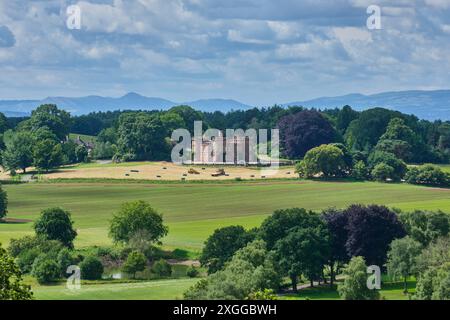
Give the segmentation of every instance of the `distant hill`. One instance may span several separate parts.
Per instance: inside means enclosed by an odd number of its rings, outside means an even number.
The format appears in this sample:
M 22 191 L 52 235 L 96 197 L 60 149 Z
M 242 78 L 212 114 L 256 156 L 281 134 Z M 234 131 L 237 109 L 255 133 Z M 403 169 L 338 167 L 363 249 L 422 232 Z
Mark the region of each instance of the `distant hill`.
M 27 115 L 40 104 L 49 103 L 57 104 L 61 108 L 65 109 L 76 115 L 86 114 L 95 111 L 120 110 L 135 110 L 139 109 L 146 110 L 166 110 L 173 106 L 180 105 L 189 105 L 199 110 L 211 112 L 218 110 L 224 112 L 232 110 L 245 110 L 252 107 L 236 100 L 224 99 L 207 99 L 184 102 L 174 102 L 166 99 L 155 97 L 148 97 L 132 92 L 118 98 L 97 96 L 75 97 L 50 97 L 40 100 L 0 100 L 0 111 L 9 116 L 23 116 Z M 357 110 L 363 110 L 374 107 L 382 107 L 399 111 L 409 114 L 413 114 L 422 119 L 435 120 L 435 119 L 450 120 L 450 90 L 420 91 L 410 91 L 388 92 L 370 95 L 354 94 L 332 97 L 324 97 L 303 101 L 298 101 L 282 104 L 283 106 L 296 105 L 319 108 L 339 108 L 348 104 Z
M 224 111 L 235 110 L 244 110 L 252 108 L 251 106 L 247 105 L 235 100 L 227 99 L 203 99 L 199 100 L 182 103 L 188 105 L 200 110 L 208 112 L 220 110 Z
M 349 105 L 358 110 L 363 110 L 374 107 L 382 107 L 399 111 L 408 114 L 413 114 L 422 119 L 435 120 L 435 119 L 450 120 L 450 90 L 446 90 L 424 91 L 416 90 L 413 91 L 386 92 L 372 95 L 352 94 L 333 97 L 325 97 L 304 101 L 297 101 L 284 104 L 284 106 L 295 105 L 300 105 L 305 107 L 326 108 L 339 108 L 345 105 Z
M 208 99 L 185 102 L 175 102 L 160 98 L 143 96 L 132 92 L 118 98 L 96 96 L 74 97 L 50 97 L 40 100 L 0 100 L 0 111 L 10 116 L 21 116 L 29 114 L 33 109 L 42 104 L 55 104 L 64 109 L 76 115 L 86 114 L 95 111 L 120 110 L 136 110 L 140 109 L 145 110 L 164 110 L 177 105 L 186 104 L 203 111 L 213 111 L 220 110 L 225 112 L 234 109 L 246 109 L 251 107 L 235 100 L 217 99 Z

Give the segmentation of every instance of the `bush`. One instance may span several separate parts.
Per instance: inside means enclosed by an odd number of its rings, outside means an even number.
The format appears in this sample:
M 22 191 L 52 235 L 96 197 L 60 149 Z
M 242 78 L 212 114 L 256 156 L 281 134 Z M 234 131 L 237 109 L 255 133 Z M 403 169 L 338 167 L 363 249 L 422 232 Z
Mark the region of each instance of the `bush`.
M 432 165 L 426 165 L 419 167 L 414 167 L 409 169 L 405 177 L 406 182 L 413 184 L 434 186 L 441 187 L 448 187 L 450 184 L 450 175 L 442 171 L 439 167 Z
M 67 268 L 71 265 L 73 264 L 74 260 L 72 257 L 71 253 L 67 248 L 63 248 L 58 254 L 57 258 L 57 262 L 60 269 L 61 275 L 63 277 L 67 277 Z
M 35 260 L 33 264 L 32 270 L 32 274 L 37 280 L 41 284 L 43 284 L 55 281 L 60 277 L 60 269 L 56 261 L 52 260 L 46 254 L 40 254 Z
M 187 276 L 191 278 L 193 278 L 197 277 L 199 273 L 198 269 L 193 266 L 191 266 L 187 269 L 186 274 Z
M 161 277 L 170 277 L 172 273 L 172 268 L 170 264 L 166 261 L 162 259 L 159 259 L 161 260 L 155 262 L 152 267 L 151 270 L 153 273 Z
M 34 261 L 42 252 L 37 248 L 33 248 L 31 249 L 25 250 L 17 256 L 16 261 L 16 262 L 20 269 L 22 273 L 28 273 L 32 271 Z
M 371 173 L 372 178 L 377 181 L 384 182 L 389 179 L 395 180 L 394 179 L 394 168 L 390 166 L 385 163 L 378 163 L 374 168 Z
M 83 279 L 90 280 L 94 280 L 101 279 L 104 269 L 102 264 L 100 260 L 97 258 L 93 256 L 88 256 L 80 263 L 81 275 Z

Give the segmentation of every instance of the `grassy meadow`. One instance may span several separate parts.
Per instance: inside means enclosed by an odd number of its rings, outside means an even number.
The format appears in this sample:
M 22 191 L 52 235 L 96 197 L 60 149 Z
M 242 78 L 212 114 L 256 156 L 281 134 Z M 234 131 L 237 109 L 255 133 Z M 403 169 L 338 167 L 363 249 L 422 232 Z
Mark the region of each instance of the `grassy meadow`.
M 75 226 L 79 234 L 76 240 L 76 246 L 103 245 L 112 244 L 107 234 L 108 225 L 112 215 L 123 202 L 141 199 L 150 202 L 152 206 L 164 215 L 164 220 L 170 226 L 169 235 L 163 240 L 165 248 L 179 248 L 199 252 L 204 241 L 216 228 L 228 225 L 239 224 L 249 228 L 258 226 L 265 217 L 277 209 L 295 207 L 303 207 L 316 210 L 332 206 L 343 207 L 353 203 L 373 204 L 382 204 L 406 210 L 423 209 L 450 211 L 450 190 L 417 186 L 406 184 L 392 184 L 369 182 L 328 182 L 289 180 L 284 181 L 235 182 L 225 183 L 157 183 L 33 183 L 3 186 L 9 196 L 8 217 L 31 220 L 29 222 L 0 224 L 0 241 L 6 246 L 11 238 L 18 238 L 32 233 L 32 221 L 38 217 L 40 210 L 53 206 L 60 206 L 71 211 Z
M 39 300 L 163 300 L 182 299 L 183 293 L 199 279 L 190 279 L 186 278 L 182 279 L 158 280 L 142 282 L 132 282 L 114 283 L 112 280 L 111 283 L 100 283 L 82 284 L 81 290 L 68 290 L 65 283 L 61 283 L 53 285 L 39 285 L 34 281 L 31 283 L 33 291 L 34 297 Z

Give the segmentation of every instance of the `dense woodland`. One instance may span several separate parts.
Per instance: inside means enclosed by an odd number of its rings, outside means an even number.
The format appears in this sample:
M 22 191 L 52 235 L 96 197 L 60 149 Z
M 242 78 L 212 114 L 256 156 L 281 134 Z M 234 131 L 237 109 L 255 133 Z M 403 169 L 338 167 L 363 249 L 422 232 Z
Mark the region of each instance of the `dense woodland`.
M 0 138 L 1 159 L 3 167 L 14 175 L 18 171 L 24 171 L 32 165 L 39 171 L 45 172 L 62 165 L 88 161 L 92 159 L 111 159 L 117 162 L 141 160 L 168 160 L 174 143 L 169 137 L 174 129 L 187 128 L 193 132 L 194 121 L 202 120 L 205 128 L 261 129 L 280 128 L 282 157 L 298 161 L 297 172 L 305 178 L 326 177 L 350 177 L 361 180 L 370 179 L 381 181 L 398 181 L 405 180 L 412 183 L 447 186 L 450 182 L 449 176 L 436 167 L 412 168 L 408 169 L 406 164 L 439 163 L 450 163 L 450 123 L 439 121 L 432 122 L 419 119 L 415 116 L 381 108 L 374 108 L 359 113 L 347 105 L 341 109 L 323 110 L 305 109 L 301 107 L 284 108 L 277 106 L 268 108 L 232 111 L 225 114 L 221 112 L 200 112 L 188 106 L 178 106 L 165 111 L 123 111 L 99 112 L 81 116 L 73 116 L 54 105 L 41 105 L 27 118 L 10 118 L 0 115 Z M 67 137 L 71 133 L 96 136 L 95 148 L 90 152 L 84 145 L 77 144 Z

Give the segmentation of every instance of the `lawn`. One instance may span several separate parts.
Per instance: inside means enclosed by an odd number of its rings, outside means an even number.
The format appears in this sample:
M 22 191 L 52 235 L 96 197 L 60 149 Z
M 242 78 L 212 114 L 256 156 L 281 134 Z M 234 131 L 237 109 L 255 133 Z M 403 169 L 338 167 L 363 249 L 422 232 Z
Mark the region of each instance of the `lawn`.
M 337 291 L 336 285 L 332 288 L 327 285 L 322 286 L 313 288 L 308 288 L 301 290 L 296 294 L 287 294 L 280 297 L 280 299 L 291 300 L 337 300 L 341 299 Z M 390 281 L 382 283 L 380 292 L 380 298 L 387 300 L 409 300 L 411 295 L 405 295 L 403 292 L 403 282 L 393 282 Z M 409 279 L 408 282 L 409 294 L 414 293 L 414 289 L 416 285 L 416 281 L 413 279 Z
M 182 295 L 187 289 L 198 281 L 198 279 L 172 279 L 168 280 L 160 280 L 143 282 L 123 283 L 82 284 L 81 290 L 70 290 L 66 288 L 66 284 L 61 284 L 46 286 L 42 286 L 35 284 L 32 285 L 34 297 L 39 300 L 167 300 L 182 299 Z
M 111 243 L 107 235 L 107 228 L 112 215 L 123 202 L 140 199 L 149 201 L 151 205 L 164 215 L 164 219 L 169 226 L 169 234 L 164 240 L 164 247 L 169 248 L 180 248 L 196 251 L 200 250 L 204 241 L 216 228 L 229 225 L 239 224 L 249 228 L 258 226 L 267 215 L 280 208 L 301 207 L 317 210 L 332 206 L 343 207 L 353 203 L 382 204 L 407 210 L 420 209 L 439 209 L 450 212 L 450 190 L 417 186 L 405 184 L 386 184 L 371 182 L 326 182 L 292 180 L 288 181 L 274 181 L 215 183 L 196 184 L 192 183 L 169 184 L 133 183 L 32 183 L 17 185 L 3 185 L 9 197 L 8 217 L 33 220 L 38 217 L 40 210 L 53 206 L 60 206 L 71 211 L 79 235 L 76 240 L 76 246 L 107 245 Z M 7 244 L 11 238 L 17 238 L 32 233 L 32 222 L 14 224 L 0 224 L 0 242 Z

